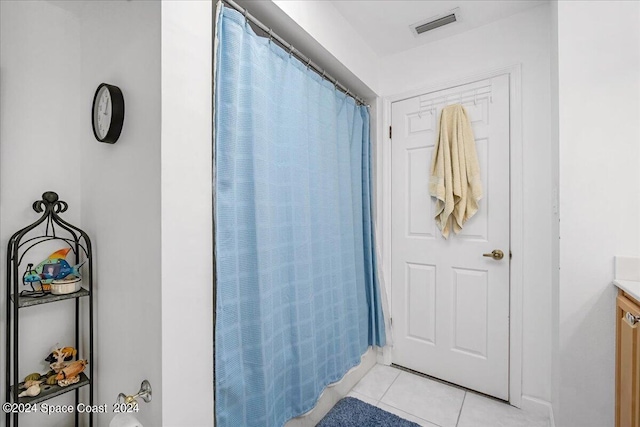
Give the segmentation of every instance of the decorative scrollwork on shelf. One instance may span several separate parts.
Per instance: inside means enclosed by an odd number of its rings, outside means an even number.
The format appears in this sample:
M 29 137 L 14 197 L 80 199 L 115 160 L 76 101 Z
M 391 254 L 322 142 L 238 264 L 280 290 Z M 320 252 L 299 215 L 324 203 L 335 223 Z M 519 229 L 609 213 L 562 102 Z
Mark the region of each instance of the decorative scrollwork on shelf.
M 14 262 L 15 268 L 20 268 L 25 257 L 32 249 L 43 243 L 51 241 L 59 241 L 69 248 L 73 253 L 75 260 L 74 264 L 80 264 L 81 258 L 90 259 L 91 255 L 89 238 L 84 231 L 68 222 L 59 215 L 67 211 L 69 204 L 59 199 L 57 192 L 48 191 L 42 194 L 42 199 L 33 202 L 32 207 L 35 212 L 42 214 L 35 222 L 15 233 L 11 238 L 8 246 L 10 261 Z M 14 289 L 14 293 L 24 297 L 38 298 L 47 294 L 42 286 L 39 291 L 35 289 L 32 283 L 27 283 L 26 276 L 34 273 L 31 269 L 34 264 L 29 264 L 20 281 L 23 286 L 27 286 L 32 289 L 18 292 L 18 289 Z M 39 229 L 42 233 L 38 233 Z
M 35 212 L 39 213 L 46 212 L 51 212 L 57 214 L 65 212 L 68 208 L 68 204 L 66 202 L 59 200 L 59 197 L 57 193 L 51 191 L 47 191 L 42 196 L 42 200 L 35 201 L 32 206 Z

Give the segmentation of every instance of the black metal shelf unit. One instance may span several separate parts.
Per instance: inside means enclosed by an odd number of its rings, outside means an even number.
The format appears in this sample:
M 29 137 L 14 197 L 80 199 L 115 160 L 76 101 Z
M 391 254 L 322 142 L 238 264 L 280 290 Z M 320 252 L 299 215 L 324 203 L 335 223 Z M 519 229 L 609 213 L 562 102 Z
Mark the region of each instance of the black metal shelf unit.
M 93 300 L 93 258 L 90 238 L 83 230 L 69 223 L 59 216 L 68 209 L 67 203 L 60 200 L 55 192 L 45 192 L 40 200 L 33 203 L 34 211 L 43 215 L 30 225 L 14 233 L 8 243 L 6 281 L 6 364 L 5 368 L 6 388 L 5 401 L 9 403 L 28 404 L 39 403 L 69 392 L 75 392 L 75 407 L 80 403 L 80 388 L 87 386 L 89 390 L 89 405 L 94 405 L 93 378 L 93 343 L 94 323 Z M 20 392 L 19 363 L 19 317 L 20 309 L 71 299 L 75 299 L 75 346 L 80 356 L 80 303 L 88 303 L 88 318 L 89 328 L 88 337 L 89 351 L 85 358 L 88 362 L 87 373 L 82 373 L 78 383 L 63 387 L 56 385 L 43 385 L 41 393 L 34 397 L 17 397 Z M 26 254 L 35 247 L 48 241 L 59 241 L 68 246 L 75 257 L 76 264 L 84 261 L 83 287 L 78 292 L 64 295 L 54 295 L 43 290 L 20 292 L 19 288 L 23 283 L 24 272 L 23 261 Z M 19 412 L 6 413 L 6 427 L 18 426 Z M 74 410 L 75 426 L 78 427 L 80 414 Z M 93 413 L 88 413 L 89 426 L 93 426 Z M 44 235 L 37 235 L 44 227 L 45 231 Z

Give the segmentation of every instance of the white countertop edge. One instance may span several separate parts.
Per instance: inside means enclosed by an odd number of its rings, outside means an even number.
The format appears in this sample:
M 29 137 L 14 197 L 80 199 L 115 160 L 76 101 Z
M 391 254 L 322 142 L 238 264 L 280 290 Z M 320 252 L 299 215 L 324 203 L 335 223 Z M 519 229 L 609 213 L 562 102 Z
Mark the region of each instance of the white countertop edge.
M 638 301 L 640 301 L 640 281 L 620 280 L 616 279 L 612 283 L 620 289 L 621 289 L 628 294 Z

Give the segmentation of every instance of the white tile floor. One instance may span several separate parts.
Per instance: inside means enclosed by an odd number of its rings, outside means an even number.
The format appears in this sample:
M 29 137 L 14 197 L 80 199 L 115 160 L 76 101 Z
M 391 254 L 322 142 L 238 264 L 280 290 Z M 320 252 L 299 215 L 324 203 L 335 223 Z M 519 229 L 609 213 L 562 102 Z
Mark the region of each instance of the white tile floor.
M 432 427 L 549 427 L 548 419 L 524 412 L 505 403 L 459 388 L 391 367 L 376 364 L 352 390 L 349 395 L 423 426 Z

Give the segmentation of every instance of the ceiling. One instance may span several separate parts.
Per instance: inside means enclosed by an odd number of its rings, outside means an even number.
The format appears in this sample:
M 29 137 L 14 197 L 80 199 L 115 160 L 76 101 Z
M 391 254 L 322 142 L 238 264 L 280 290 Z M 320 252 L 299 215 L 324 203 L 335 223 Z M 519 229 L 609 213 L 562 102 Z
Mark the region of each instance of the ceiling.
M 331 1 L 335 7 L 380 57 L 387 56 L 472 29 L 509 16 L 548 2 L 548 0 L 429 0 L 416 1 L 412 0 L 361 0 L 357 1 L 345 0 Z M 418 36 L 410 28 L 411 24 L 422 23 L 449 11 L 455 8 L 459 8 L 458 22 L 441 27 Z

